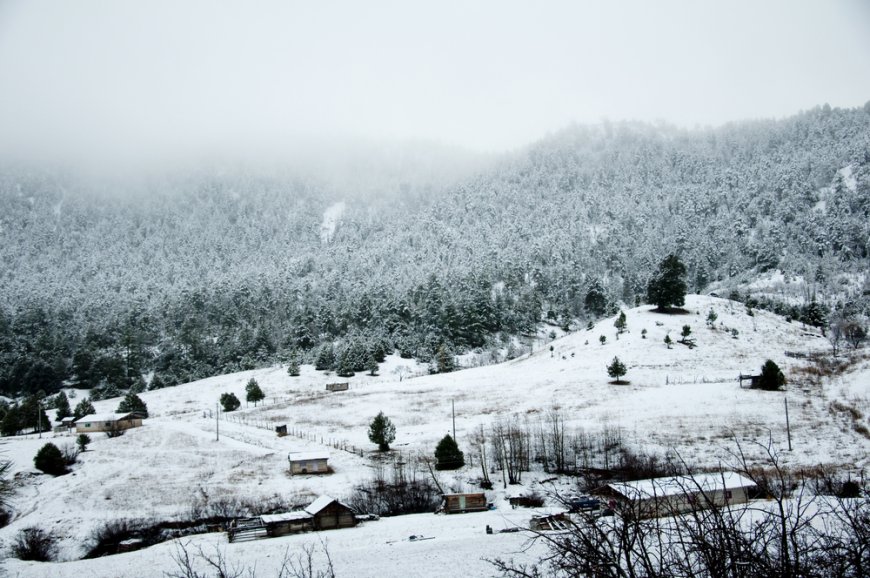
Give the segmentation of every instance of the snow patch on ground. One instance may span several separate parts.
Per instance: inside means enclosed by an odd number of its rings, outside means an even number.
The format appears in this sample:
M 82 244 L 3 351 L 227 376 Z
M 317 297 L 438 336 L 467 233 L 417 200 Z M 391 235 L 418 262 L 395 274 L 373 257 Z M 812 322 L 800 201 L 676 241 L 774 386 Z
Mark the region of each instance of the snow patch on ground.
M 320 231 L 322 244 L 328 244 L 332 239 L 338 224 L 346 208 L 346 204 L 343 200 L 333 204 L 324 211 Z
M 854 173 L 854 167 L 850 164 L 838 170 L 838 173 L 841 178 L 844 185 L 850 192 L 857 192 L 857 179 Z

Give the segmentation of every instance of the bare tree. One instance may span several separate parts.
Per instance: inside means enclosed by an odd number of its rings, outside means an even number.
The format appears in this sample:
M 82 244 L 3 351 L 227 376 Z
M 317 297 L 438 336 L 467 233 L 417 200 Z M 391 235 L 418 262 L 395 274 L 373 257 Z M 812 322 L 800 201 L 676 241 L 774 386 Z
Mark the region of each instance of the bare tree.
M 546 552 L 535 564 L 520 564 L 510 560 L 498 559 L 490 561 L 502 575 L 519 578 L 536 578 L 545 576 L 587 578 L 654 578 L 674 576 L 737 578 L 762 577 L 813 578 L 819 577 L 867 578 L 870 574 L 870 505 L 866 497 L 847 500 L 812 496 L 807 478 L 783 468 L 776 448 L 770 442 L 758 445 L 764 458 L 761 466 L 752 466 L 740 444 L 736 444 L 734 469 L 754 482 L 770 499 L 734 506 L 690 476 L 674 478 L 682 494 L 689 496 L 688 505 L 673 501 L 653 491 L 652 500 L 632 500 L 619 505 L 619 516 L 597 518 L 581 515 L 569 519 L 567 532 L 530 531 L 530 541 L 544 546 Z M 678 466 L 689 469 L 680 459 Z

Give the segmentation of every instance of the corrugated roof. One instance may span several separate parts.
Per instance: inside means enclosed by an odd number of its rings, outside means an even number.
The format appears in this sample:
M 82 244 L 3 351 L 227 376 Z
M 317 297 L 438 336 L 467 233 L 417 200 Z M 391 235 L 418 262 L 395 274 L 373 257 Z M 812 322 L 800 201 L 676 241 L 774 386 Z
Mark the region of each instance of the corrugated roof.
M 322 460 L 320 459 L 328 460 L 330 454 L 326 452 L 320 451 L 315 451 L 311 452 L 290 452 L 288 455 L 288 461 L 299 461 Z
M 610 484 L 606 486 L 630 499 L 644 499 L 656 496 L 668 496 L 705 491 L 729 490 L 755 486 L 756 484 L 749 479 L 734 472 L 721 472 L 710 474 L 698 474 L 686 476 L 669 477 Z
M 336 500 L 327 495 L 322 495 L 309 505 L 304 511 L 312 515 L 315 515 Z
M 310 519 L 312 515 L 304 511 L 294 511 L 285 513 L 269 515 L 261 515 L 260 517 L 263 522 L 267 524 L 295 521 Z

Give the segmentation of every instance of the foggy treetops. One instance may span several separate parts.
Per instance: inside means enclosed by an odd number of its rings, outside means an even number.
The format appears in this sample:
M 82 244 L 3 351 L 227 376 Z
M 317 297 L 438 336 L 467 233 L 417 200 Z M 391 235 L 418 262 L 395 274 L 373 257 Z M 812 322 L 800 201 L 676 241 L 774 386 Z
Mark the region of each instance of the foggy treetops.
M 566 326 L 645 299 L 648 281 L 665 255 L 676 254 L 686 266 L 688 291 L 703 291 L 712 283 L 739 290 L 765 272 L 776 270 L 807 283 L 804 302 L 780 304 L 796 316 L 814 296 L 826 306 L 866 313 L 867 293 L 842 293 L 840 276 L 867 272 L 870 234 L 870 107 L 834 110 L 826 105 L 781 121 L 759 121 L 694 131 L 631 122 L 571 127 L 522 150 L 480 165 L 434 154 L 427 170 L 369 171 L 364 183 L 347 178 L 329 180 L 305 171 L 185 170 L 132 181 L 89 179 L 66 172 L 0 167 L 0 389 L 7 393 L 57 389 L 63 380 L 87 386 L 129 387 L 153 373 L 166 385 L 281 360 L 313 361 L 318 358 L 366 371 L 374 360 L 393 351 L 431 361 L 439 355 L 498 344 L 545 321 Z M 322 235 L 325 213 L 333 217 L 329 236 Z M 428 161 L 424 148 L 415 156 L 415 168 Z

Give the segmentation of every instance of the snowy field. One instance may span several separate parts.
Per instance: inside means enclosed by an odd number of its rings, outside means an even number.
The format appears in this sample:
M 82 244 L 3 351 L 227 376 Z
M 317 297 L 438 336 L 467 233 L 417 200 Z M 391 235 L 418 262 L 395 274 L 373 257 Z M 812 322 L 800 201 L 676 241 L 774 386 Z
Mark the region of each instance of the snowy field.
M 626 311 L 629 332 L 617 337 L 612 318 L 554 340 L 539 340 L 531 353 L 502 364 L 431 376 L 411 360 L 389 357 L 377 376 L 358 375 L 346 380 L 303 366 L 300 377 L 289 377 L 283 367 L 247 371 L 142 394 L 151 414 L 143 426 L 113 440 L 99 434 L 69 475 L 53 478 L 34 470 L 32 458 L 43 443 L 73 444 L 74 436 L 48 435 L 0 439 L 0 452 L 14 463 L 13 472 L 22 486 L 13 500 L 14 520 L 0 531 L 4 552 L 18 531 L 34 525 L 53 530 L 61 539 L 58 564 L 3 560 L 0 572 L 13 576 L 143 576 L 173 571 L 177 543 L 167 542 L 142 551 L 91 560 L 77 560 L 88 550 L 88 536 L 107 519 L 181 520 L 193 510 L 224 499 L 277 500 L 304 505 L 323 492 L 342 500 L 356 483 L 372 478 L 375 448 L 367 439 L 367 423 L 382 410 L 398 428 L 393 449 L 410 458 L 419 452 L 431 455 L 438 440 L 452 429 L 451 402 L 455 403 L 457 439 L 467 456 L 471 456 L 470 432 L 511 414 L 534 423 L 557 410 L 571 429 L 595 430 L 620 425 L 629 446 L 656 452 L 676 450 L 686 462 L 700 468 L 732 463 L 736 437 L 756 460 L 761 452 L 752 442 L 774 440 L 785 466 L 827 464 L 856 469 L 868 467 L 870 441 L 855 429 L 854 417 L 831 408 L 836 404 L 866 411 L 870 404 L 870 364 L 866 359 L 842 376 L 814 385 L 797 376 L 805 361 L 784 356 L 786 352 L 829 351 L 829 344 L 818 332 L 760 310 L 750 316 L 742 305 L 711 297 L 688 296 L 684 315 L 661 315 L 646 306 Z M 485 527 L 527 526 L 532 511 L 509 508 L 505 499 L 523 488 L 501 489 L 500 474 L 492 475 L 497 488 L 487 494 L 496 511 L 452 516 L 425 514 L 367 522 L 357 528 L 228 545 L 224 534 L 207 534 L 182 540 L 209 553 L 218 547 L 230 559 L 268 577 L 286 552 L 325 539 L 339 576 L 407 576 L 457 575 L 456 560 L 463 560 L 462 576 L 493 575 L 486 558 L 520 556 L 526 538 L 520 533 L 486 535 Z M 737 374 L 757 373 L 765 359 L 774 359 L 793 382 L 784 393 L 740 389 Z M 286 458 L 289 451 L 329 450 L 333 475 L 289 477 Z M 245 384 L 254 376 L 267 396 L 265 401 L 220 418 L 218 439 L 214 414 L 220 393 L 233 392 L 243 400 Z M 475 491 L 480 469 L 476 463 L 454 473 L 439 473 L 439 480 L 449 491 Z M 616 355 L 627 365 L 626 385 L 612 385 L 605 369 Z M 676 342 L 684 325 L 690 325 L 698 347 L 691 349 Z M 788 401 L 793 451 L 786 451 L 785 397 Z M 349 391 L 328 394 L 325 383 L 350 381 Z M 119 399 L 95 402 L 97 412 L 114 411 Z M 275 436 L 274 426 L 284 424 L 301 435 Z M 363 449 L 363 456 L 333 447 L 336 443 Z M 711 307 L 718 316 L 714 329 L 704 323 Z M 542 474 L 524 475 L 524 483 L 531 486 Z M 422 535 L 432 540 L 409 542 L 409 535 Z M 675 342 L 669 350 L 662 341 L 667 333 Z M 397 366 L 412 376 L 399 381 Z

